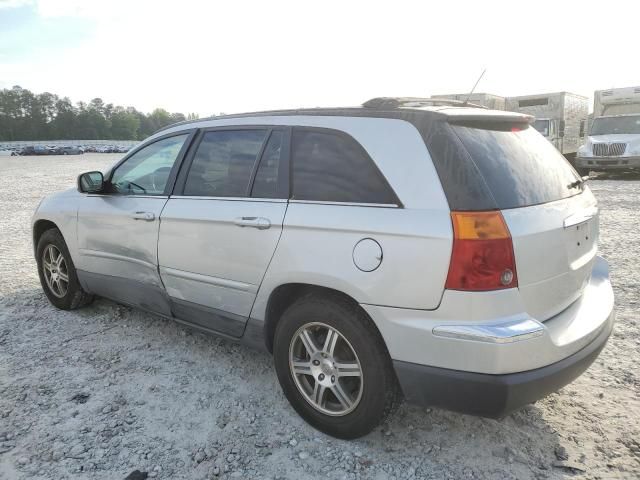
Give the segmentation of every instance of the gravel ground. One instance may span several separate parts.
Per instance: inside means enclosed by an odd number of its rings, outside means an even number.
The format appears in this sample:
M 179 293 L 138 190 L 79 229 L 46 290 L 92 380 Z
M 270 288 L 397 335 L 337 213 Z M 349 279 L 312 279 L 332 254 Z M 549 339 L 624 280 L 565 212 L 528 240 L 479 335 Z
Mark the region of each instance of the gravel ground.
M 577 381 L 545 399 L 499 421 L 404 405 L 380 428 L 359 441 L 338 441 L 313 430 L 297 416 L 281 393 L 269 356 L 214 337 L 192 332 L 167 320 L 101 299 L 86 309 L 70 312 L 57 311 L 47 302 L 38 282 L 30 237 L 30 217 L 42 196 L 73 185 L 78 172 L 105 168 L 119 157 L 115 155 L 87 154 L 75 157 L 13 157 L 0 160 L 0 479 L 123 479 L 134 470 L 149 472 L 150 477 L 179 479 L 230 478 L 362 479 L 413 478 L 640 478 L 640 344 L 638 307 L 640 239 L 640 179 L 603 178 L 590 182 L 602 206 L 601 251 L 611 264 L 617 300 L 618 322 L 611 340 L 595 364 Z

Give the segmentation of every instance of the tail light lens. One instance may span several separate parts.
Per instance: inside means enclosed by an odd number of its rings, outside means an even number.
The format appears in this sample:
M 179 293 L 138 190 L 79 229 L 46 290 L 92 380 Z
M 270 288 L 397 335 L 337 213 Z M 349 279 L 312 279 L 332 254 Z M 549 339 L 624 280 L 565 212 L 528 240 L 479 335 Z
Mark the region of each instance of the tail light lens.
M 471 291 L 485 291 L 518 287 L 515 260 L 511 236 L 502 214 L 497 210 L 487 212 L 451 212 L 454 235 L 452 255 L 446 285 L 447 289 Z

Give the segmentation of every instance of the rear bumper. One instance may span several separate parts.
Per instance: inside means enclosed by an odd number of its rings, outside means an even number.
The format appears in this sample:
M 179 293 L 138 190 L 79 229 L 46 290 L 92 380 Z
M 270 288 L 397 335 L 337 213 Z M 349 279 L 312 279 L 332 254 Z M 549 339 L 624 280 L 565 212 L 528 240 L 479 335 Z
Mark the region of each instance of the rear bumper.
M 613 328 L 615 317 L 613 292 L 610 281 L 607 262 L 600 257 L 595 257 L 592 274 L 579 299 L 557 315 L 541 323 L 527 314 L 517 289 L 489 292 L 469 293 L 446 291 L 438 311 L 421 311 L 363 305 L 379 329 L 386 343 L 405 397 L 412 403 L 437 405 L 454 410 L 492 417 L 500 417 L 521 406 L 541 398 L 569 383 L 589 367 L 605 344 Z
M 368 305 L 362 305 L 379 329 L 393 360 L 453 370 L 495 375 L 516 373 L 538 369 L 558 362 L 578 352 L 594 341 L 613 322 L 614 299 L 607 263 L 603 258 L 595 257 L 591 276 L 580 297 L 557 315 L 542 322 L 530 316 L 517 288 L 486 292 L 459 292 L 446 290 L 438 310 L 416 310 Z
M 576 166 L 580 168 L 589 168 L 593 170 L 615 170 L 636 169 L 640 169 L 640 156 L 628 157 L 621 156 L 619 157 L 577 157 L 575 161 Z
M 556 363 L 530 371 L 498 375 L 469 372 L 433 367 L 400 361 L 393 361 L 394 367 L 406 399 L 411 403 L 437 406 L 456 411 L 494 418 L 500 418 L 518 408 L 535 401 L 563 387 L 581 375 L 593 362 L 606 344 L 613 327 L 614 314 L 612 311 L 605 327 L 595 340 L 578 352 Z

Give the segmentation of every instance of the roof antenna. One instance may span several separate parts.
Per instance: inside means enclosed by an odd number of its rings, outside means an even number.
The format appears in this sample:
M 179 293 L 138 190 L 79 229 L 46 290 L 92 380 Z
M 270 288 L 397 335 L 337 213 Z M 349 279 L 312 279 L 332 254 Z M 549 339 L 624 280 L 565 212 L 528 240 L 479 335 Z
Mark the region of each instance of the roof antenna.
M 484 69 L 479 77 L 475 83 L 472 89 L 468 95 L 466 99 L 463 103 L 462 106 L 466 106 L 468 103 L 478 84 L 484 75 L 486 71 L 486 69 Z

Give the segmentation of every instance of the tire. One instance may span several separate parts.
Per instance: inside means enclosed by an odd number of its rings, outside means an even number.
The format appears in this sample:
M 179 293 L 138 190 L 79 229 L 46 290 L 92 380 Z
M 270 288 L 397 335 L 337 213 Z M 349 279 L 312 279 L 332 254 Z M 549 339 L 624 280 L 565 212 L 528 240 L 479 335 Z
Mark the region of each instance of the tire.
M 55 227 L 44 232 L 39 239 L 37 244 L 36 253 L 38 272 L 43 290 L 50 302 L 56 307 L 63 310 L 72 310 L 91 304 L 94 296 L 84 291 L 79 283 L 74 265 L 61 232 Z M 54 273 L 49 269 L 45 267 L 45 257 L 48 264 L 55 264 L 58 258 L 57 253 L 62 257 L 62 261 L 55 269 Z M 51 277 L 59 278 L 58 282 L 52 281 Z M 62 280 L 66 275 L 67 281 Z
M 274 340 L 274 362 L 279 381 L 285 395 L 293 407 L 304 420 L 317 429 L 329 435 L 343 439 L 353 439 L 368 434 L 391 413 L 400 400 L 400 391 L 388 352 L 381 336 L 371 320 L 359 306 L 339 296 L 312 294 L 302 297 L 290 306 L 282 315 L 277 325 Z M 334 345 L 335 355 L 323 360 L 319 367 L 312 366 L 313 356 L 309 355 L 300 333 L 306 331 L 314 335 L 316 347 L 324 344 L 329 331 L 340 334 Z M 314 405 L 312 399 L 323 375 L 323 382 L 333 381 L 326 389 L 318 404 Z M 334 365 L 356 365 L 360 370 L 360 377 L 345 373 L 356 369 L 342 368 L 342 374 L 330 367 Z M 301 359 L 305 351 L 304 359 L 295 365 L 306 365 L 298 368 L 310 369 L 308 373 L 294 375 L 291 360 Z M 341 403 L 334 391 L 338 392 L 345 400 Z M 327 331 L 323 340 L 322 332 Z M 335 374 L 337 385 L 333 380 Z M 342 392 L 347 392 L 346 398 Z

